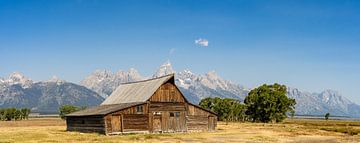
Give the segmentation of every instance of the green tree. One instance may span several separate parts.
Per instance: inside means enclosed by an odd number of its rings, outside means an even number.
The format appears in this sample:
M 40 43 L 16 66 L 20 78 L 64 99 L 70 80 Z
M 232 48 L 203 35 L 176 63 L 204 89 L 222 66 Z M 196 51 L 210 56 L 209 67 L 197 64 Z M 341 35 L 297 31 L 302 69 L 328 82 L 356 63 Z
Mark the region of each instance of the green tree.
M 254 122 L 280 122 L 284 120 L 287 116 L 286 116 L 288 112 L 290 112 L 294 111 L 296 102 L 295 103 L 295 99 L 288 98 L 286 95 L 286 86 L 275 83 L 275 84 L 271 85 L 267 85 L 265 84 L 261 86 L 250 91 L 244 102 L 247 107 L 246 113 L 250 119 Z
M 17 120 L 21 120 L 22 116 L 22 114 L 21 110 L 16 109 L 14 112 L 13 119 Z
M 0 109 L 0 121 L 4 121 L 5 119 L 5 109 Z
M 325 116 L 325 120 L 328 120 L 330 116 L 330 113 L 326 113 Z
M 30 115 L 31 110 L 27 108 L 23 108 L 19 111 L 21 111 L 21 119 L 28 119 L 29 113 Z
M 2 108 L 4 109 L 0 109 L 0 120 L 3 121 L 18 120 L 27 119 L 30 112 L 30 109 L 25 108 L 21 109 L 11 108 Z
M 62 119 L 65 119 L 65 116 L 68 114 L 81 110 L 85 109 L 87 107 L 79 107 L 71 105 L 64 105 L 59 108 L 60 114 L 59 114 Z
M 16 110 L 15 108 L 8 108 L 6 109 L 5 110 L 5 114 L 4 112 L 5 119 L 6 121 L 10 121 L 10 120 L 14 119 Z
M 208 97 L 201 100 L 199 104 L 202 107 L 210 110 L 218 114 L 218 119 L 221 121 L 227 121 L 225 122 L 232 121 L 245 121 L 246 117 L 245 112 L 246 108 L 244 104 L 240 103 L 240 101 L 234 99 L 226 98 L 222 99 L 217 97 L 213 98 Z

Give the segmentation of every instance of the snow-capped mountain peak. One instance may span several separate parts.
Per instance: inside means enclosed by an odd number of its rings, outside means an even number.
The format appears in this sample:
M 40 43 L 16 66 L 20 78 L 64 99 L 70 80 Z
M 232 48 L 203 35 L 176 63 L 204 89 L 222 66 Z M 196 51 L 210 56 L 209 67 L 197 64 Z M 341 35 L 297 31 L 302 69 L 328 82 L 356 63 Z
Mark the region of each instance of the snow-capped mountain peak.
M 102 70 L 98 69 L 94 71 L 92 75 L 94 76 L 92 77 L 94 77 L 101 81 L 101 80 L 105 80 L 103 79 L 113 76 L 113 73 L 111 71 L 107 70 Z
M 184 70 L 180 72 L 176 75 L 175 74 L 176 78 L 176 81 L 178 85 L 186 89 L 188 89 L 192 84 L 193 86 L 195 82 L 199 80 L 199 76 L 196 75 L 191 72 L 191 71 L 187 69 L 185 70 Z
M 209 78 L 212 79 L 219 79 L 219 77 L 216 72 L 217 71 L 213 70 L 209 72 L 205 75 Z
M 166 62 L 160 66 L 160 67 L 155 73 L 153 76 L 155 79 L 155 77 L 159 77 L 171 74 L 176 73 L 175 69 L 174 71 L 170 62 L 170 61 L 168 61 Z
M 230 86 L 236 85 L 232 83 L 231 82 L 224 79 L 219 76 L 218 75 L 215 71 L 211 71 L 206 74 L 205 75 L 201 80 L 202 83 L 213 89 L 229 90 L 227 89 L 231 88 Z
M 56 76 L 51 76 L 53 77 L 45 82 L 51 82 L 58 83 L 59 84 L 64 83 L 67 81 L 60 79 L 60 78 Z
M 196 77 L 197 76 L 188 69 L 185 69 L 185 70 L 178 72 L 178 74 L 176 76 L 181 79 L 189 79 L 194 80 Z
M 133 81 L 142 80 L 143 78 L 139 73 L 138 71 L 132 68 L 127 71 L 128 72 L 120 70 L 115 73 L 110 72 L 112 71 L 104 70 L 97 70 L 88 76 L 83 80 L 80 83 L 80 84 L 93 90 L 100 94 L 102 97 L 106 97 L 111 94 L 113 90 L 114 90 L 122 83 Z
M 291 98 L 297 99 L 296 100 L 297 104 L 295 106 L 297 114 L 312 115 L 319 115 L 324 114 L 328 112 L 335 115 L 348 115 L 355 116 L 355 115 L 351 115 L 354 113 L 359 115 L 356 115 L 356 116 L 360 116 L 360 114 L 354 112 L 350 107 L 359 108 L 359 106 L 354 104 L 354 103 L 349 100 L 341 95 L 338 91 L 330 90 L 326 90 L 320 93 L 301 92 L 299 89 L 288 87 L 287 91 L 287 95 Z
M 133 79 L 134 80 L 139 80 L 143 79 L 143 78 L 138 71 L 134 68 L 130 68 L 128 71 L 128 77 Z
M 322 101 L 332 106 L 342 106 L 344 109 L 346 105 L 352 104 L 352 102 L 346 98 L 341 95 L 338 91 L 328 89 L 324 91 L 319 94 L 318 95 L 319 99 L 320 97 Z
M 33 82 L 32 80 L 26 77 L 22 74 L 19 72 L 13 72 L 13 74 L 12 72 L 7 80 L 5 80 L 6 83 L 11 85 L 18 84 L 25 88 L 30 87 Z

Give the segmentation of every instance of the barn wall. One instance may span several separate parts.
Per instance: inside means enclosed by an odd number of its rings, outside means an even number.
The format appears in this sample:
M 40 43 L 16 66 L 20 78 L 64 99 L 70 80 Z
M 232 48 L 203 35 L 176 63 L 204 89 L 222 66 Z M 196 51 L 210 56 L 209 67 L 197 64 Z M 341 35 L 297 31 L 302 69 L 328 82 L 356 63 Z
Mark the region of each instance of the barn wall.
M 213 114 L 205 110 L 193 105 L 189 104 L 188 107 L 188 115 L 199 115 L 208 116 L 213 115 Z
M 177 102 L 179 103 L 173 102 L 175 103 L 167 102 L 151 102 L 149 105 L 149 111 L 150 113 L 154 112 L 163 111 L 185 111 L 186 109 L 185 103 Z
M 104 118 L 106 129 L 106 133 L 109 134 L 107 133 L 112 133 L 112 129 L 111 120 L 111 118 L 112 120 L 111 115 L 106 115 Z
M 105 133 L 105 124 L 102 116 L 83 116 L 81 117 L 66 117 L 67 131 L 71 131 L 86 132 L 92 132 Z
M 111 120 L 114 119 L 112 116 L 120 116 L 120 120 L 121 132 L 140 131 L 148 131 L 149 129 L 149 125 L 148 104 L 137 105 L 139 106 L 142 106 L 143 110 L 143 112 L 136 112 L 136 110 L 137 106 L 135 106 L 128 108 L 115 112 L 109 114 L 105 116 L 106 129 L 107 133 L 111 133 L 115 130 L 112 127 L 112 123 L 114 123 L 115 122 Z
M 208 130 L 208 116 L 200 115 L 189 115 L 187 118 L 187 127 L 189 131 Z
M 121 114 L 119 113 L 124 114 L 147 114 L 148 112 L 148 105 L 146 104 L 141 104 L 143 105 L 138 105 L 138 106 L 142 106 L 143 110 L 143 112 L 136 112 L 136 108 L 137 106 L 135 106 L 128 108 L 122 110 L 114 113 L 115 114 Z
M 185 99 L 182 94 L 172 82 L 168 82 L 159 87 L 159 89 L 150 97 L 149 102 L 149 127 L 150 131 L 158 131 L 158 129 L 164 132 L 184 132 L 187 130 L 186 125 L 186 108 L 187 104 Z M 180 116 L 170 116 L 170 114 L 174 115 L 178 114 Z M 156 123 L 161 122 L 158 124 Z
M 151 102 L 150 101 L 149 106 L 150 124 L 150 131 L 160 131 L 156 129 L 161 129 L 162 132 L 184 132 L 187 130 L 186 127 L 186 122 L 185 118 L 186 114 L 186 103 L 182 102 Z M 153 125 L 155 119 L 156 118 L 161 121 L 156 121 L 155 122 L 155 123 L 160 122 L 160 124 L 156 124 L 159 126 Z M 174 115 L 171 118 L 170 114 Z M 177 112 L 179 116 L 176 116 Z
M 150 97 L 149 101 L 152 102 L 185 102 L 185 100 L 181 93 L 176 87 L 175 85 L 170 82 L 168 82 L 160 86 L 160 88 Z
M 146 114 L 127 114 L 123 115 L 124 119 L 123 117 L 124 132 L 137 131 L 147 131 L 149 130 L 148 123 L 149 125 L 148 115 Z
M 188 115 L 186 120 L 187 122 L 187 127 L 189 131 L 210 130 L 208 131 L 210 131 L 214 130 L 217 124 L 217 116 L 210 112 L 193 105 L 189 104 L 188 107 Z

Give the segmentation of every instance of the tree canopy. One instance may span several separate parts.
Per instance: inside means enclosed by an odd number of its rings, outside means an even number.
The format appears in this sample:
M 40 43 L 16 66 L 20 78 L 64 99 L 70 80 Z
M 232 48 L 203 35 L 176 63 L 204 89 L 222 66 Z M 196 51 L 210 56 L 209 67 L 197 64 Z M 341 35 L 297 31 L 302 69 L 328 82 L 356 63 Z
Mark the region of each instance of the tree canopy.
M 296 102 L 295 103 L 295 99 L 288 98 L 286 95 L 286 86 L 275 83 L 275 84 L 271 85 L 267 85 L 265 84 L 261 86 L 250 91 L 248 95 L 245 99 L 244 102 L 247 108 L 246 113 L 247 116 L 248 114 L 249 119 L 253 121 L 254 122 L 280 122 L 284 120 L 287 116 L 287 113 L 292 112 L 294 111 Z
M 222 99 L 218 97 L 212 98 L 208 97 L 201 100 L 199 104 L 202 107 L 210 110 L 218 114 L 218 119 L 222 121 L 245 121 L 245 112 L 246 108 L 245 105 L 240 103 L 240 101 L 234 99 L 226 98 Z
M 30 109 L 26 108 L 19 109 L 13 108 L 4 108 L 0 109 L 0 120 L 3 121 L 19 120 L 28 119 L 28 117 L 30 113 Z
M 65 116 L 68 114 L 81 110 L 85 109 L 87 107 L 79 107 L 71 105 L 62 105 L 59 109 L 60 113 L 59 114 L 62 119 L 65 119 Z
M 330 113 L 326 113 L 325 116 L 325 120 L 328 120 L 330 116 Z

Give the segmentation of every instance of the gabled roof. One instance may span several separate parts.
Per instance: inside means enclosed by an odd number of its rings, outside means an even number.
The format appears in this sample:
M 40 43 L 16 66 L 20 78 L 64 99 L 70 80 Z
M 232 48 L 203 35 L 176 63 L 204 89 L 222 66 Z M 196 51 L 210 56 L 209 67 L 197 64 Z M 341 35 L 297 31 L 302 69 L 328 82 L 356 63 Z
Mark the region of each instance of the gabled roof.
M 136 102 L 132 103 L 124 103 L 120 104 L 102 105 L 98 106 L 89 108 L 79 111 L 66 115 L 67 117 L 70 116 L 87 116 L 100 115 L 104 115 L 121 110 L 127 108 L 138 105 L 144 104 L 144 102 Z
M 105 100 L 101 105 L 105 105 L 118 104 L 125 103 L 142 102 L 146 102 L 156 91 L 161 85 L 165 83 L 171 79 L 174 79 L 174 74 L 169 74 L 171 75 L 168 75 L 152 79 L 141 81 L 126 83 L 122 84 L 107 98 Z

